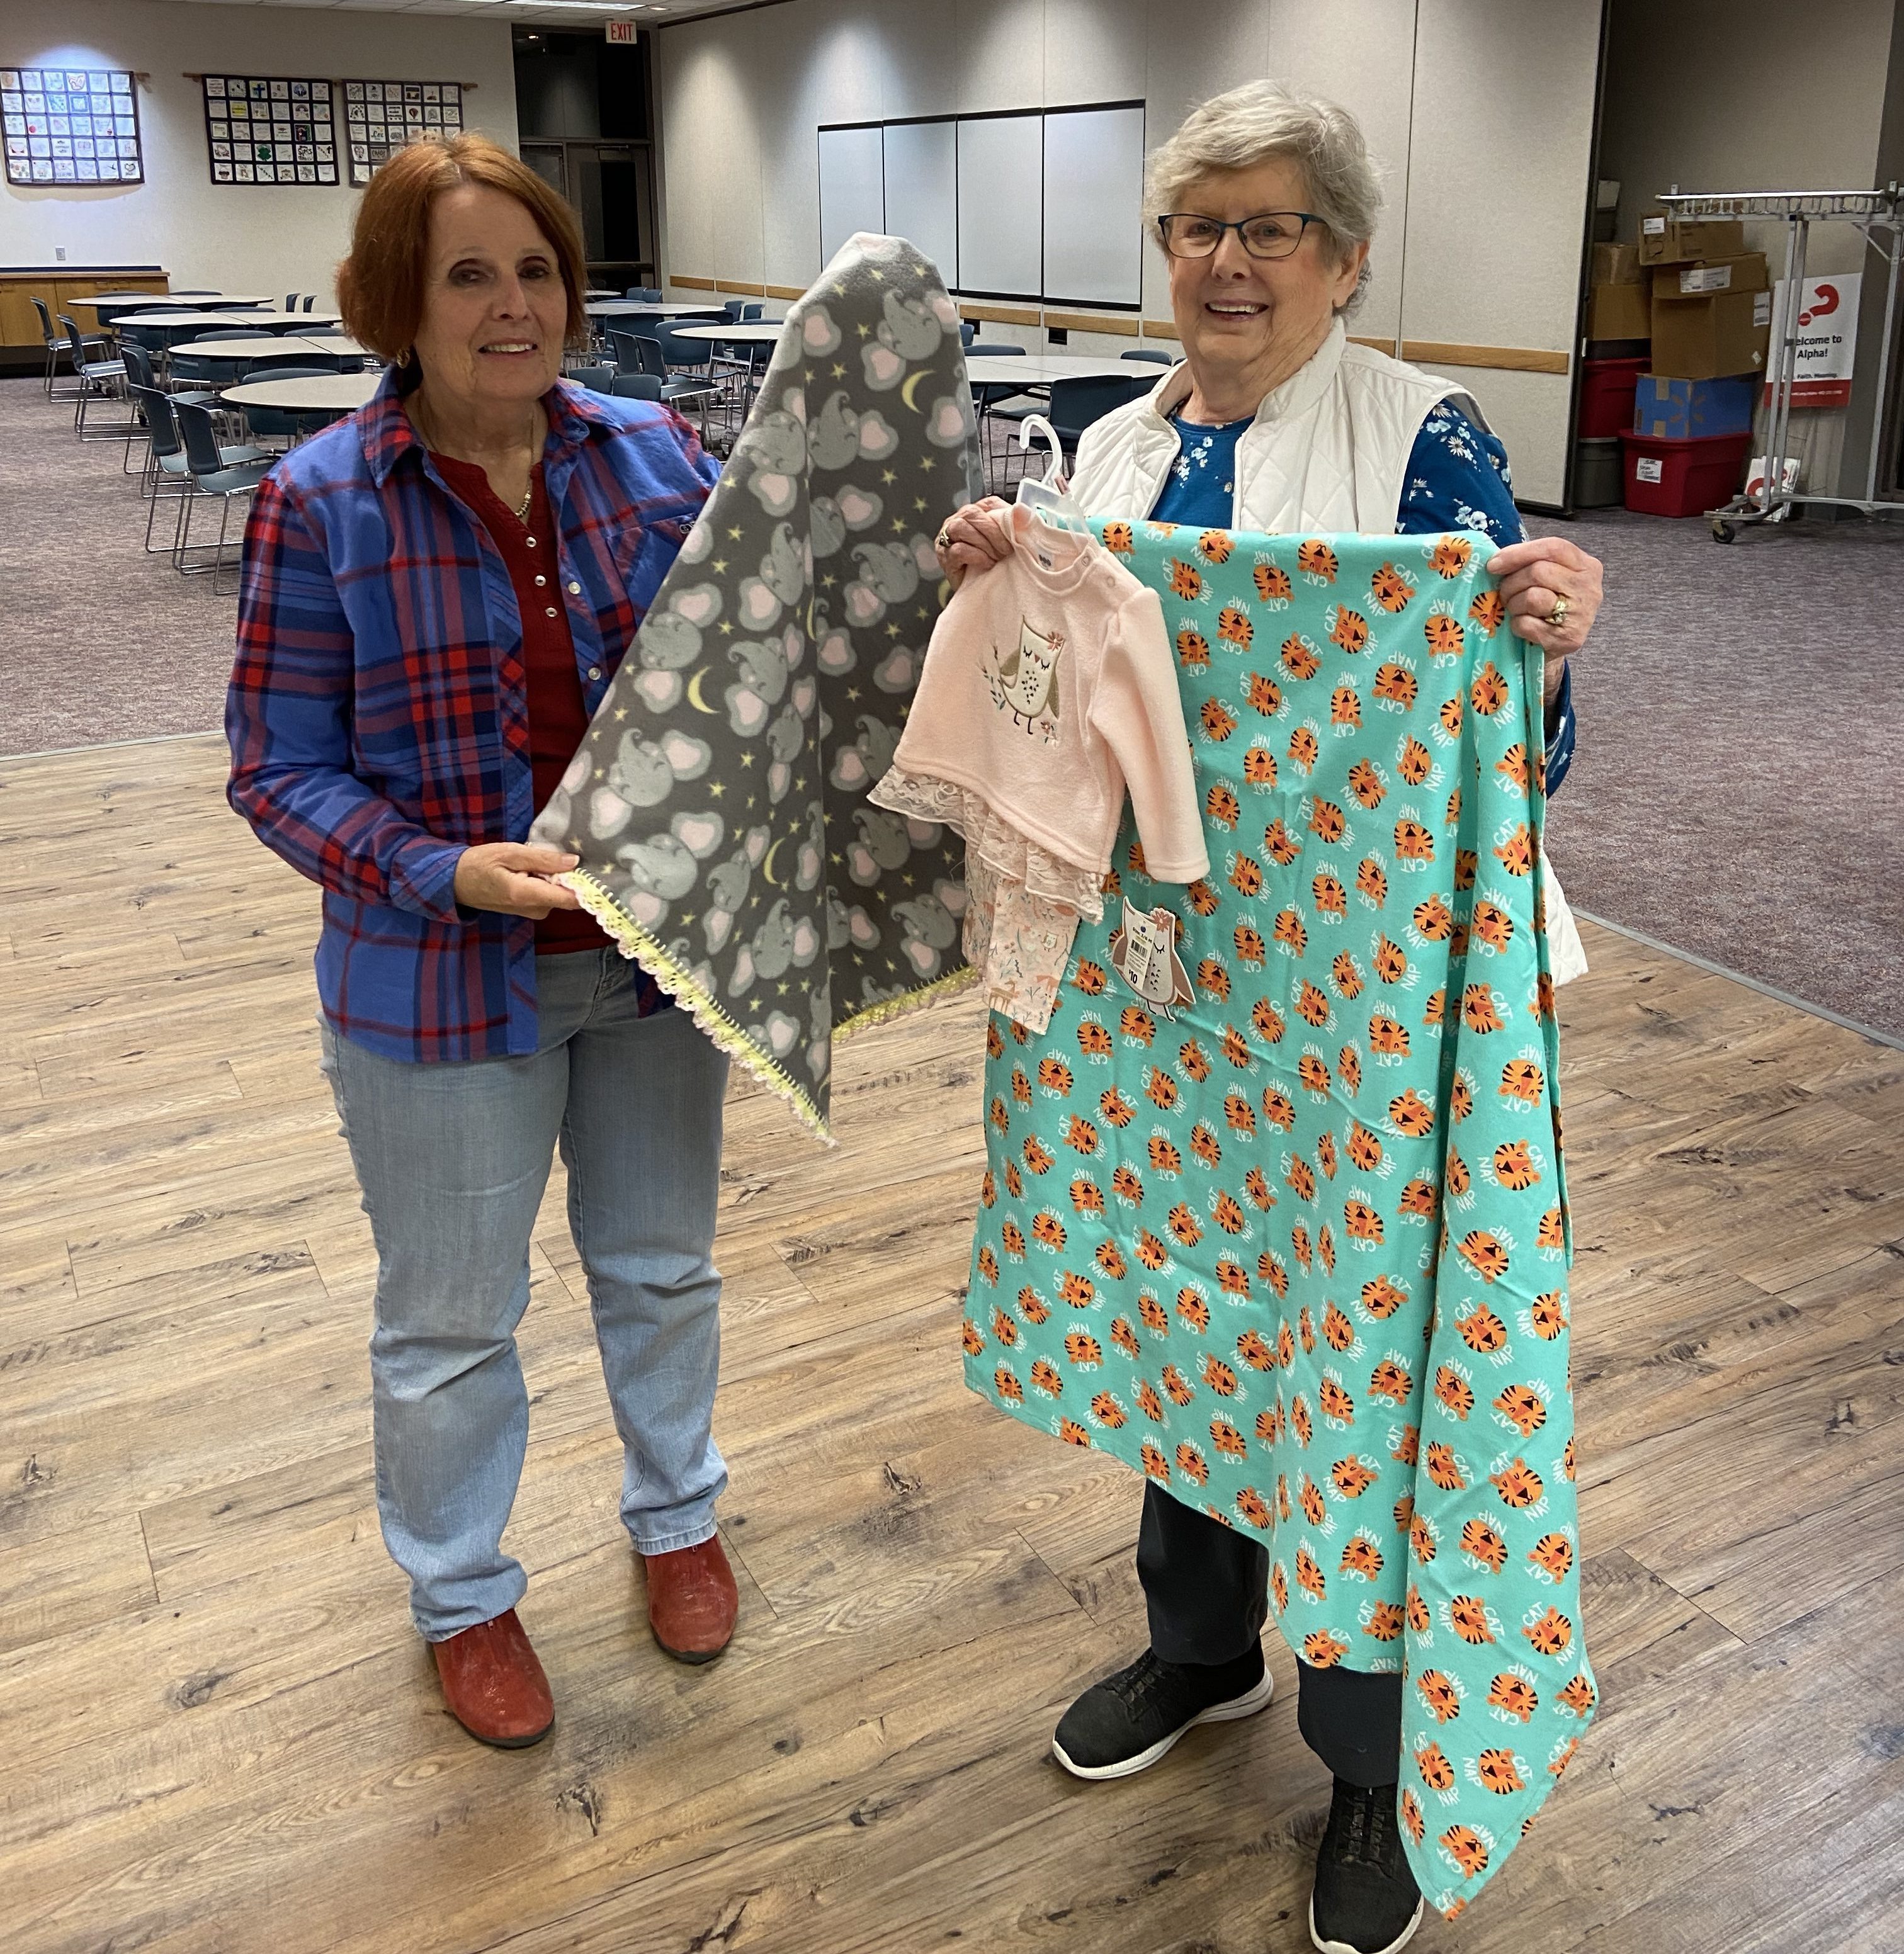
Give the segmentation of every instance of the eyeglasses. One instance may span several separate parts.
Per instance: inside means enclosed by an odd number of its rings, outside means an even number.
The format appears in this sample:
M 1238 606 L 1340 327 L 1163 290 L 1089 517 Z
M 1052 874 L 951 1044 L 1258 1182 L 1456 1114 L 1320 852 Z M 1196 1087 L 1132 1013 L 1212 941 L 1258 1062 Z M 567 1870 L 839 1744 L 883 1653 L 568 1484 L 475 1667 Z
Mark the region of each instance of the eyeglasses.
M 1185 259 L 1203 259 L 1214 255 L 1226 231 L 1236 231 L 1246 253 L 1258 259 L 1277 259 L 1290 256 L 1299 248 L 1308 225 L 1326 221 L 1314 213 L 1290 211 L 1265 212 L 1239 221 L 1224 222 L 1193 213 L 1167 213 L 1157 219 L 1161 243 L 1168 256 Z

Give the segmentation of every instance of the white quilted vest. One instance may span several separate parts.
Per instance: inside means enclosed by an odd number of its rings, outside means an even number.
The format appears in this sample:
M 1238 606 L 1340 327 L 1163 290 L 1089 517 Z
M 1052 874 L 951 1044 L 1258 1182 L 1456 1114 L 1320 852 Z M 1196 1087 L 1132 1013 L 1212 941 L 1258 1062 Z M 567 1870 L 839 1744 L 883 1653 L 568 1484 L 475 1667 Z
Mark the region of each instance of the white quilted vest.
M 1312 360 L 1266 397 L 1238 443 L 1232 528 L 1274 533 L 1310 530 L 1385 533 L 1394 528 L 1408 460 L 1422 423 L 1437 403 L 1450 400 L 1484 432 L 1488 425 L 1477 403 L 1463 388 L 1370 348 L 1349 343 L 1340 317 Z M 1113 411 L 1085 430 L 1078 447 L 1070 492 L 1092 516 L 1134 521 L 1148 515 L 1180 451 L 1177 429 L 1167 416 L 1186 400 L 1192 384 L 1187 366 L 1180 362 L 1145 395 Z M 1543 848 L 1542 855 L 1551 966 L 1557 984 L 1569 982 L 1588 968 L 1576 924 Z

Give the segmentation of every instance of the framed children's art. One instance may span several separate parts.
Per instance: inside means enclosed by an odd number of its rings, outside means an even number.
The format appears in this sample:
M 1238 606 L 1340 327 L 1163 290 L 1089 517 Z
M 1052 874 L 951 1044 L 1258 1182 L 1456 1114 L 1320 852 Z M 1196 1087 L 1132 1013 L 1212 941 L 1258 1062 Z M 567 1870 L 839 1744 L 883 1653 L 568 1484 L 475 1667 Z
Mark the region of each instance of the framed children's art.
M 423 137 L 458 134 L 463 128 L 462 85 L 457 83 L 381 80 L 345 80 L 342 85 L 350 184 L 367 184 L 375 170 L 398 149 Z
M 340 181 L 332 81 L 321 79 L 250 77 L 207 74 L 203 81 L 211 180 L 219 184 L 337 185 Z
M 136 83 L 130 71 L 0 68 L 0 143 L 4 145 L 7 180 L 16 186 L 91 186 L 143 181 Z

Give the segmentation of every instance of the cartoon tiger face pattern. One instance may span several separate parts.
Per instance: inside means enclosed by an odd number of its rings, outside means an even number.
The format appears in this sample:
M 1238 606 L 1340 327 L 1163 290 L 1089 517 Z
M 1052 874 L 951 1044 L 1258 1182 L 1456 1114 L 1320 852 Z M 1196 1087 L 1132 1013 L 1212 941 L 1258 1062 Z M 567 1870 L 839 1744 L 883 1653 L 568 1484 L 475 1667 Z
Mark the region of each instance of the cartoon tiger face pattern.
M 1559 1136 L 1557 1040 L 1540 916 L 1540 656 L 1510 635 L 1476 538 L 1227 537 L 1145 523 L 1111 527 L 1106 542 L 1164 601 L 1205 810 L 1211 875 L 1185 890 L 1151 882 L 1127 818 L 1107 887 L 1140 909 L 1170 909 L 1194 999 L 1166 1013 L 1131 993 L 1108 947 L 1120 903 L 1083 927 L 1047 1032 L 992 1020 L 985 1095 L 988 1148 L 964 1336 L 968 1382 L 1010 1415 L 1124 1461 L 1177 1497 L 1263 1537 L 1271 1555 L 1271 1600 L 1287 1641 L 1306 1661 L 1406 1676 L 1399 1812 L 1414 1874 L 1432 1903 L 1452 1916 L 1498 1871 L 1571 1755 L 1597 1696 L 1581 1633 L 1566 1292 L 1571 1246 Z

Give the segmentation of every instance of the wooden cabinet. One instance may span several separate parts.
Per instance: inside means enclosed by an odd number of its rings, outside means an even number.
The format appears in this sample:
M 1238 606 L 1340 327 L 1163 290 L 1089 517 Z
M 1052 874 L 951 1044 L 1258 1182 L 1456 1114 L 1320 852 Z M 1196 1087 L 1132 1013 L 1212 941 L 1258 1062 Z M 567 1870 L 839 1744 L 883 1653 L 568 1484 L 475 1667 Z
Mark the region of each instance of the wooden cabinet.
M 0 363 L 16 363 L 43 359 L 42 336 L 38 316 L 30 301 L 35 296 L 42 300 L 55 318 L 75 301 L 105 291 L 149 291 L 157 296 L 169 291 L 169 275 L 162 269 L 147 265 L 137 267 L 37 268 L 0 268 Z M 95 330 L 96 318 L 88 311 L 73 315 L 83 332 Z

